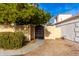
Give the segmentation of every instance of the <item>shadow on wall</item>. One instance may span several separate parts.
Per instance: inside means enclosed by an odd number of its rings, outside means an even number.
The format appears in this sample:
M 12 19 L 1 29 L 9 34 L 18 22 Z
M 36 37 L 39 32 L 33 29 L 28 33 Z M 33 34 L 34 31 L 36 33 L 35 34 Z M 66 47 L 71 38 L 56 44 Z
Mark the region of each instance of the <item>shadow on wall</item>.
M 45 31 L 44 36 L 49 37 L 50 33 L 51 34 L 45 27 L 44 31 L 44 33 Z
M 24 30 L 24 26 L 22 25 L 17 25 L 19 26 L 15 26 L 15 30 L 17 31 L 21 31 Z
M 30 33 L 29 30 L 29 26 L 25 25 L 17 25 L 19 26 L 15 26 L 15 31 L 19 32 L 17 31 L 23 32 L 27 39 L 25 40 L 29 40 Z
M 46 26 L 45 30 L 45 34 L 43 35 L 45 35 L 45 39 L 51 39 L 60 38 L 61 36 L 61 28 L 59 28 L 55 26 Z
M 27 40 L 28 38 L 26 36 L 23 42 L 23 46 L 29 45 L 28 44 L 30 41 Z
M 20 32 L 28 33 L 29 31 L 29 27 L 26 25 L 17 25 L 19 26 L 15 26 L 15 31 L 22 31 Z

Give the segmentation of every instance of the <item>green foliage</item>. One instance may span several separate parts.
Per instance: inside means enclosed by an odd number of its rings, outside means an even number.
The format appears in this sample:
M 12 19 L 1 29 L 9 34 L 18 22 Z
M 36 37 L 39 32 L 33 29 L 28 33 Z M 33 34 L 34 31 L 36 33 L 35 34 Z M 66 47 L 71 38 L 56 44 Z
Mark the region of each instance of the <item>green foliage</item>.
M 23 19 L 20 17 L 18 17 L 16 21 L 15 20 L 16 25 L 22 25 L 27 24 L 25 19 Z
M 47 20 L 48 22 L 51 17 L 50 13 L 45 12 L 42 10 L 37 8 L 33 8 L 33 13 L 35 14 L 31 17 L 30 22 L 30 24 L 39 25 L 41 25 L 47 23 Z
M 9 49 L 15 49 L 20 48 L 24 45 L 23 44 L 25 37 L 23 33 L 21 32 L 13 32 L 15 33 L 11 32 L 4 32 L 0 33 L 0 48 Z
M 3 3 L 1 4 L 0 5 L 0 23 L 10 23 L 8 24 L 13 23 L 15 23 L 19 25 L 30 24 L 32 24 L 37 25 L 46 23 L 50 18 L 51 16 L 49 13 L 45 12 L 41 9 L 40 9 L 37 7 L 33 6 L 33 4 L 32 3 L 26 4 L 28 3 L 9 3 L 5 4 L 7 3 Z
M 15 5 L 17 4 L 0 4 L 0 23 L 10 23 L 15 21 L 16 19 L 17 14 L 16 16 L 17 9 L 16 11 L 16 6 Z

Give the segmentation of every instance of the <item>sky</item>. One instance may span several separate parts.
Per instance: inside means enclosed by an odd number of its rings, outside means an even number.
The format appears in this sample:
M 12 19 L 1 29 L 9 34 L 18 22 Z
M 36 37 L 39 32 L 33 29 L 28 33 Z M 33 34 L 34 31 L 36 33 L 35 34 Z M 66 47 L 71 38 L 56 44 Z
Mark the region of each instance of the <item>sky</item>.
M 45 11 L 50 13 L 51 15 L 56 16 L 59 14 L 66 14 L 64 13 L 69 14 L 75 15 L 79 14 L 79 3 L 40 3 L 39 6 L 39 8 L 43 9 Z

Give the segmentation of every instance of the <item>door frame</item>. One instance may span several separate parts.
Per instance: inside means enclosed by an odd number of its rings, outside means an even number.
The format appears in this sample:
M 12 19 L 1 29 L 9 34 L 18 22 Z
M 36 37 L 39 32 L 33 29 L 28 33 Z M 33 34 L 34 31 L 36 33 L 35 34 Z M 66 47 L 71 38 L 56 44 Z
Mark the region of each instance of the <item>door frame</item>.
M 36 26 L 35 27 L 35 39 L 37 39 L 36 36 L 36 29 L 37 27 L 41 27 L 43 31 L 43 38 L 41 39 L 44 39 L 44 26 L 40 25 Z M 38 39 L 39 39 L 39 38 L 38 37 Z

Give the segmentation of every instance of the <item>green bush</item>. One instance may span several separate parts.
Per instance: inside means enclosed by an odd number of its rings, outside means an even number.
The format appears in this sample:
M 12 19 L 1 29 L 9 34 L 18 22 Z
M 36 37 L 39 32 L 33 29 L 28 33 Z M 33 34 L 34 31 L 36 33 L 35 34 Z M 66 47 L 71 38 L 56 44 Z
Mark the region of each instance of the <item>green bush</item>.
M 15 49 L 20 48 L 24 45 L 23 44 L 25 37 L 23 33 L 21 32 L 1 32 L 0 35 L 0 48 L 9 49 Z

